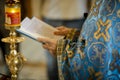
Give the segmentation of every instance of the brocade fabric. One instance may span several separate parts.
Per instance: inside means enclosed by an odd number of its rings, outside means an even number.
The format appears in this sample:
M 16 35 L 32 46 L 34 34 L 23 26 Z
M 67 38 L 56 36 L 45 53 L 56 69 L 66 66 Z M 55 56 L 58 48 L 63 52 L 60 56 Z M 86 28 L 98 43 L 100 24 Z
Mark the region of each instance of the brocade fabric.
M 66 46 L 61 55 L 60 61 L 59 64 L 59 71 L 61 71 L 60 77 L 64 77 L 60 79 L 64 80 L 63 79 L 66 80 L 120 80 L 120 0 L 96 0 L 94 4 L 93 4 L 90 12 L 83 26 L 81 33 L 77 42 L 73 42 L 69 40 L 66 41 Z

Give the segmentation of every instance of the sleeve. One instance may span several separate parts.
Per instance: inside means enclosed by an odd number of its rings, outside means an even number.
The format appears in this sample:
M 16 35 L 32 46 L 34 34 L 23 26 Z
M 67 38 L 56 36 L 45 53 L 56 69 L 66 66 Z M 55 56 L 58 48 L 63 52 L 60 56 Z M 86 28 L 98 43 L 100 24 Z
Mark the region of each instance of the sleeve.
M 80 34 L 80 30 L 73 28 L 72 28 L 68 34 L 67 33 L 67 37 L 66 35 L 64 39 L 69 39 L 71 41 L 76 42 Z
M 79 36 L 79 34 L 80 32 L 75 29 L 71 29 L 70 33 L 67 35 L 65 39 L 62 39 L 58 40 L 57 45 L 57 53 L 56 51 L 57 55 L 57 61 L 58 67 L 59 79 L 62 80 L 66 80 L 70 80 L 70 77 L 68 77 L 68 79 L 65 78 L 65 79 L 64 78 L 63 71 L 62 73 L 62 68 L 63 60 L 66 60 L 66 62 L 68 57 L 72 57 L 74 52 L 74 51 L 75 50 L 71 51 L 73 47 L 74 50 L 76 47 L 77 40 Z M 72 74 L 67 74 L 70 75 Z M 69 71 L 68 69 L 67 71 Z

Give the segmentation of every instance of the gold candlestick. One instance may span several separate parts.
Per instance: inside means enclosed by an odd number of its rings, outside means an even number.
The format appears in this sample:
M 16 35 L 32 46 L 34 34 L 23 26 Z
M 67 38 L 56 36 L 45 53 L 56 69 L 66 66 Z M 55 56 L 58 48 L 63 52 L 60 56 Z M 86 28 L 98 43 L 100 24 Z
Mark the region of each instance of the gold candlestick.
M 5 55 L 6 62 L 8 66 L 11 73 L 11 80 L 17 80 L 18 76 L 18 73 L 26 60 L 22 54 L 18 52 L 17 53 L 16 46 L 17 48 L 16 43 L 19 43 L 23 41 L 25 39 L 22 37 L 17 37 L 16 33 L 16 29 L 20 27 L 20 21 L 21 17 L 20 19 L 21 14 L 20 11 L 21 11 L 20 9 L 20 5 L 18 0 L 8 0 L 6 1 L 5 10 L 5 28 L 9 30 L 10 30 L 9 37 L 3 38 L 2 41 L 6 43 L 9 43 L 10 45 L 10 53 L 7 55 Z

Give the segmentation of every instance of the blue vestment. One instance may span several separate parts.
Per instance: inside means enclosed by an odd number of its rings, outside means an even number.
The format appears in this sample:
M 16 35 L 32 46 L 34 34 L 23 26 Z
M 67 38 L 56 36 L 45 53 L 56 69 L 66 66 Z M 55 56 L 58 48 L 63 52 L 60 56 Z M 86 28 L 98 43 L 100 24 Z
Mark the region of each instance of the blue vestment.
M 96 0 L 96 1 L 92 6 L 91 10 L 83 26 L 83 28 L 77 42 L 72 42 L 74 41 L 67 40 L 64 42 L 66 47 L 63 48 L 62 55 L 59 57 L 58 57 L 60 61 L 58 67 L 59 65 L 59 72 L 61 71 L 60 77 L 63 77 L 64 79 L 65 80 L 120 80 L 120 0 Z

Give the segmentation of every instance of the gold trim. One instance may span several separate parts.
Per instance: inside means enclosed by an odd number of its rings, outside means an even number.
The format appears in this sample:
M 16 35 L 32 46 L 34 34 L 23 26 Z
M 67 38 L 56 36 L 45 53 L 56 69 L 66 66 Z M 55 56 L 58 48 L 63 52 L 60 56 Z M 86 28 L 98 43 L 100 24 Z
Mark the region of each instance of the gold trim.
M 110 37 L 108 31 L 108 30 L 111 26 L 111 20 L 106 20 L 104 23 L 100 18 L 97 23 L 98 29 L 94 34 L 94 38 L 98 39 L 97 40 L 101 37 L 103 37 L 105 41 L 109 41 Z M 106 33 L 102 32 L 99 31 L 101 31 L 101 27 L 106 27 L 105 32 Z
M 59 80 L 64 80 L 64 78 L 62 72 L 62 58 L 63 60 L 62 54 L 65 44 L 65 40 L 64 39 L 60 39 L 59 41 L 58 39 L 56 52 L 57 54 L 57 60 L 58 70 L 59 76 Z
M 72 50 L 67 50 L 71 47 L 68 45 L 66 47 L 67 54 L 68 52 L 68 57 L 71 58 L 72 58 L 74 53 L 73 52 Z
M 101 4 L 101 3 L 100 1 L 98 5 L 96 2 L 96 0 L 93 0 L 92 5 L 90 11 L 90 13 L 91 11 L 93 15 L 96 16 L 98 15 L 100 6 Z
M 117 12 L 117 17 L 119 17 L 120 19 L 120 8 Z
M 66 39 L 68 39 L 73 40 L 76 30 L 75 28 L 74 28 L 70 30 L 66 37 Z

